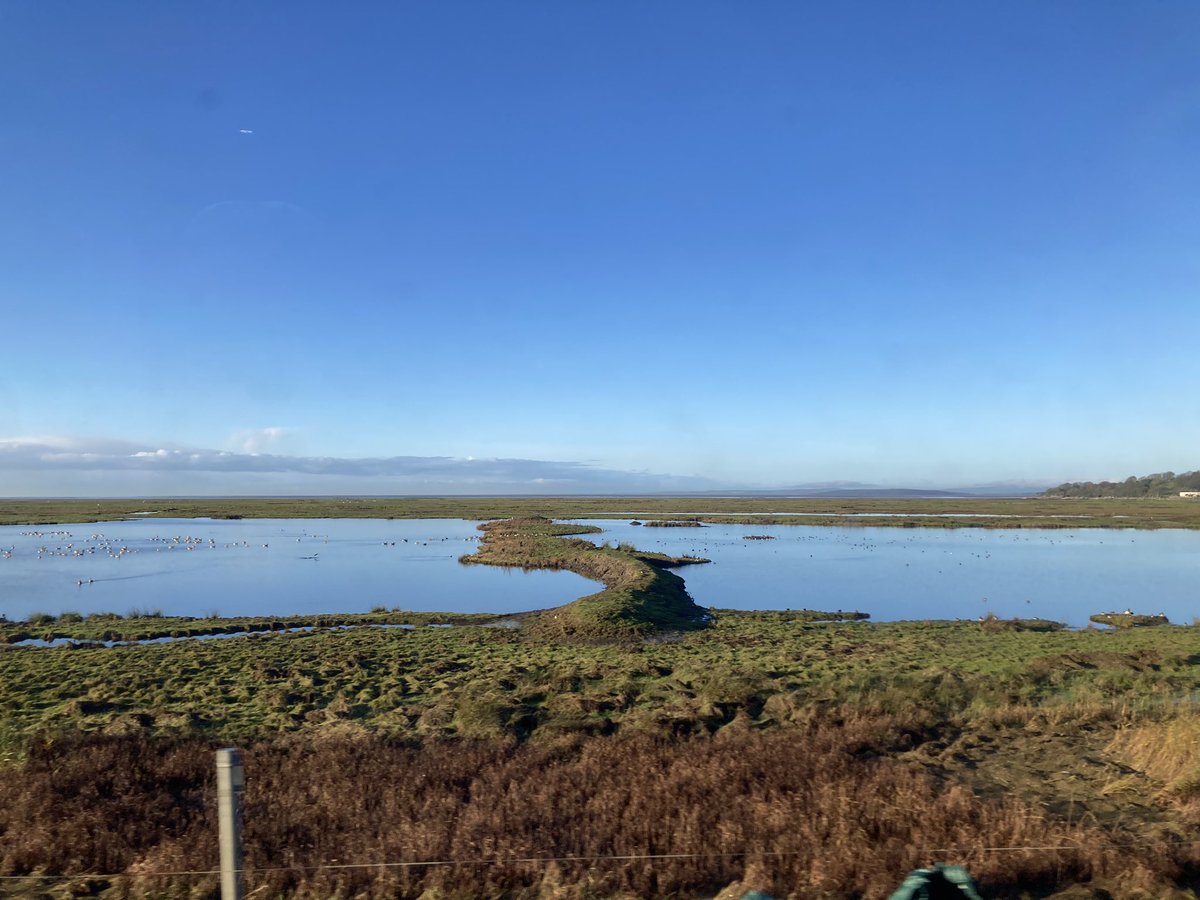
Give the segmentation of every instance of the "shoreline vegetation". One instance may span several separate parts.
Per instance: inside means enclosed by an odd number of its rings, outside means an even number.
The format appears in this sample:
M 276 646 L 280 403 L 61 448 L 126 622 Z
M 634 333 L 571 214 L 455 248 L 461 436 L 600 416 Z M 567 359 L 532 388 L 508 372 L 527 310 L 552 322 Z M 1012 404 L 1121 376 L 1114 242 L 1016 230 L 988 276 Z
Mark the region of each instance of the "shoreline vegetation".
M 248 890 L 271 896 L 599 898 L 740 896 L 753 888 L 775 895 L 886 898 L 912 868 L 944 860 L 965 864 L 989 898 L 1138 896 L 1194 900 L 1200 869 L 1200 626 L 1150 628 L 1160 617 L 1101 612 L 1109 627 L 1072 630 L 1047 620 L 869 622 L 861 612 L 702 610 L 673 569 L 706 561 L 581 540 L 599 529 L 531 514 L 480 524 L 483 540 L 463 563 L 565 569 L 603 583 L 602 590 L 555 609 L 505 616 L 375 610 L 365 614 L 233 619 L 61 614 L 0 623 L 0 871 L 0 897 L 215 897 L 212 750 L 232 744 L 246 750 Z M 106 646 L 88 641 L 219 635 L 229 639 Z M 286 516 L 277 503 L 190 508 Z M 1177 521 L 1171 503 L 1143 507 L 1142 521 Z M 14 642 L 69 637 L 85 644 L 33 649 Z M 458 513 L 482 512 L 481 501 L 456 500 Z M 420 866 L 422 860 L 482 860 L 468 865 Z M 417 501 L 384 508 L 433 514 Z M 126 513 L 149 511 L 150 501 L 136 501 Z
M 1098 624 L 1120 629 L 1150 627 L 1170 624 L 1168 618 L 1163 614 L 1146 615 L 1133 613 L 1127 610 L 1122 612 L 1116 612 L 1095 614 L 1089 617 L 1089 621 Z
M 82 499 L 0 499 L 0 525 L 47 525 L 145 518 L 456 518 L 485 520 L 537 516 L 558 519 L 628 519 L 760 525 L 955 528 L 1200 528 L 1200 501 L 1176 497 L 1126 499 L 1062 498 L 893 500 L 678 497 L 417 497 L 395 498 L 341 497 L 86 500 Z

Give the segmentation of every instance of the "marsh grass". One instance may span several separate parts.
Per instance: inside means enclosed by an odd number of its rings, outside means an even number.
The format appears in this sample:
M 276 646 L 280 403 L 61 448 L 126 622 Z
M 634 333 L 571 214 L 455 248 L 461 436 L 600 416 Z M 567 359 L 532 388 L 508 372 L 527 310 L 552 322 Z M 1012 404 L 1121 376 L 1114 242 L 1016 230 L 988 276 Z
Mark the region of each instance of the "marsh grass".
M 1111 612 L 1091 615 L 1088 620 L 1094 623 L 1120 629 L 1157 626 L 1170 624 L 1166 616 L 1161 614 L 1154 615 L 1136 614 L 1129 612 Z
M 1067 628 L 1066 624 L 1058 621 L 1035 618 L 1020 618 L 1002 619 L 994 613 L 990 613 L 980 620 L 981 629 L 986 633 L 993 634 L 1004 631 L 1036 631 L 1041 632 L 1062 631 Z
M 703 522 L 728 522 L 752 524 L 821 525 L 890 527 L 1089 528 L 1200 528 L 1200 503 L 1176 498 L 1150 499 L 1068 500 L 1044 498 L 1011 499 L 913 500 L 749 498 L 586 498 L 501 498 L 497 497 L 411 498 L 324 497 L 320 498 L 276 498 L 129 500 L 0 500 L 0 524 L 36 525 L 128 519 L 140 512 L 152 513 L 138 518 L 441 518 L 494 519 L 534 516 L 564 519 L 609 518 L 628 520 L 630 510 L 657 520 L 680 520 L 696 510 L 698 503 L 710 514 L 693 518 Z M 981 519 L 981 514 L 999 515 L 1007 518 Z M 852 518 L 836 515 L 848 513 L 860 514 Z M 802 517 L 783 513 L 807 513 Z
M 159 619 L 164 618 L 164 611 L 160 608 L 151 608 L 131 607 L 126 616 L 127 619 L 135 620 L 140 619 Z
M 477 715 L 455 712 L 470 697 L 491 696 L 513 713 L 495 720 L 495 729 L 522 739 L 566 727 L 604 733 L 629 727 L 652 733 L 712 733 L 739 716 L 758 727 L 786 726 L 815 705 L 837 704 L 888 713 L 918 710 L 931 722 L 1010 709 L 1080 721 L 1092 710 L 1106 710 L 1119 722 L 1162 710 L 1185 711 L 1200 688 L 1200 628 L 1181 627 L 1110 632 L 1004 631 L 985 635 L 977 622 L 891 623 L 820 621 L 821 614 L 717 611 L 705 629 L 679 633 L 673 640 L 564 644 L 509 629 L 481 627 L 325 630 L 280 633 L 292 620 L 257 620 L 258 634 L 226 640 L 106 648 L 12 649 L 0 652 L 0 713 L 11 742 L 38 731 L 127 729 L 178 735 L 202 735 L 238 740 L 309 729 L 340 694 L 350 700 L 341 717 L 388 735 L 450 737 L 476 727 Z M 91 622 L 51 630 L 103 636 L 106 629 L 128 636 L 157 628 L 156 622 Z M 167 627 L 243 629 L 242 621 L 178 623 L 162 619 Z M 21 624 L 3 630 L 9 640 L 29 631 Z M 341 625 L 343 617 L 313 618 L 316 625 Z M 388 613 L 385 619 L 421 620 L 420 615 Z
M 191 637 L 211 635 L 269 632 L 303 628 L 324 629 L 373 625 L 473 625 L 494 622 L 498 617 L 494 615 L 419 612 L 377 607 L 375 611 L 363 614 L 347 613 L 277 617 L 167 617 L 156 610 L 148 617 L 141 610 L 131 610 L 128 616 L 106 612 L 92 613 L 84 617 L 74 613 L 65 613 L 57 617 L 37 613 L 23 621 L 0 620 L 0 647 L 33 638 L 47 640 L 63 638 L 84 641 L 143 641 L 169 637 Z
M 1194 814 L 1200 811 L 1200 711 L 1188 710 L 1158 721 L 1135 722 L 1120 730 L 1106 749 L 1111 753 L 1159 784 L 1164 796 L 1187 807 Z

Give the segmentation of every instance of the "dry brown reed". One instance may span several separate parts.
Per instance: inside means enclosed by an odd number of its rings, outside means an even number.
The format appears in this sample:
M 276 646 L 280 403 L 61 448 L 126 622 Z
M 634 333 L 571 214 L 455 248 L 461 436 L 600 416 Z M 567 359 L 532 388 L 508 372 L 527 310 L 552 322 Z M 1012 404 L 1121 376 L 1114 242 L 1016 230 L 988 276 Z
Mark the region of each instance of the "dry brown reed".
M 994 897 L 1123 875 L 1163 886 L 1174 883 L 1193 860 L 1188 847 L 1161 847 L 1133 856 L 1111 846 L 1112 836 L 1096 826 L 1053 821 L 1018 801 L 989 802 L 881 755 L 907 724 L 887 717 L 813 715 L 807 722 L 765 733 L 731 727 L 714 736 L 671 740 L 645 735 L 570 738 L 521 744 L 504 741 L 402 744 L 363 733 L 283 739 L 246 748 L 246 858 L 249 886 L 267 896 L 334 897 L 501 896 L 536 897 L 553 887 L 556 896 L 708 896 L 748 874 L 776 896 L 883 898 L 911 868 L 941 859 L 964 863 Z M 0 874 L 145 873 L 211 869 L 216 858 L 212 746 L 199 742 L 152 742 L 139 737 L 92 736 L 32 746 L 23 769 L 0 781 Z M 215 880 L 209 876 L 117 881 L 118 891 L 129 896 L 215 896 Z M 321 865 L 458 860 L 458 865 L 333 869 Z M 687 859 L 619 860 L 610 856 L 695 854 Z M 1065 850 L 989 851 L 996 847 L 1070 847 Z M 526 858 L 595 857 L 547 863 L 517 861 Z
M 1135 722 L 1118 731 L 1106 751 L 1149 778 L 1157 787 L 1158 796 L 1182 813 L 1184 820 L 1195 824 L 1200 823 L 1200 714 L 1182 710 L 1164 721 L 1147 721 Z M 1137 783 L 1137 778 L 1130 778 L 1130 783 Z

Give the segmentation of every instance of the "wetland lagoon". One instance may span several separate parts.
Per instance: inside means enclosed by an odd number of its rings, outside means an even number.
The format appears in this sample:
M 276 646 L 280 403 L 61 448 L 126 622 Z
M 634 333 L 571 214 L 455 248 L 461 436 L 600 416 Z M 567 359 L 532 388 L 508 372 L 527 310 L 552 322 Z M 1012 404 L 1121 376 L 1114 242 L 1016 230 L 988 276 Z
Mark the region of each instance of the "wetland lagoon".
M 141 516 L 130 520 L 47 526 L 0 526 L 0 613 L 15 622 L 35 613 L 161 611 L 165 616 L 244 617 L 368 612 L 378 608 L 501 615 L 562 605 L 596 590 L 601 585 L 571 572 L 459 564 L 481 540 L 477 522 L 459 519 L 179 519 Z M 1188 624 L 1200 611 L 1200 531 L 1182 529 L 1042 528 L 901 528 L 868 526 L 711 524 L 671 528 L 639 526 L 612 519 L 569 520 L 601 531 L 583 537 L 597 544 L 629 544 L 644 550 L 712 560 L 680 571 L 691 597 L 702 607 L 751 610 L 813 609 L 863 611 L 875 621 L 915 619 L 975 619 L 987 615 L 1047 618 L 1081 628 L 1093 613 L 1128 609 Z
M 773 896 L 886 898 L 910 869 L 940 861 L 966 864 L 987 898 L 1193 898 L 1200 874 L 1200 628 L 1193 625 L 1200 544 L 1193 505 L 998 503 L 959 508 L 837 504 L 839 508 L 723 509 L 685 527 L 634 525 L 615 511 L 645 509 L 644 521 L 676 522 L 698 507 L 670 500 L 651 510 L 621 501 L 579 500 L 157 502 L 79 509 L 15 508 L 0 537 L 0 871 L 0 897 L 215 897 L 211 751 L 227 744 L 246 748 L 247 888 L 267 896 L 598 898 L 739 896 L 755 888 Z M 1122 609 L 1165 614 L 1179 627 L 1085 628 L 1089 614 Z M 1076 627 L 1046 630 L 1032 618 L 1055 619 Z M 469 865 L 427 866 L 421 860 L 467 860 Z
M 34 527 L 0 526 L 0 613 L 15 621 L 34 613 L 159 611 L 166 616 L 210 617 L 287 616 L 330 613 L 363 613 L 380 606 L 409 610 L 499 614 L 562 605 L 599 587 L 574 573 L 458 564 L 459 556 L 473 551 L 480 537 L 476 522 L 453 519 L 416 520 L 326 519 L 141 519 Z
M 929 619 L 975 619 L 990 614 L 1005 618 L 1046 618 L 1083 628 L 1095 612 L 1130 609 L 1145 614 L 1165 613 L 1171 622 L 1190 624 L 1200 613 L 1200 530 L 1073 529 L 907 528 L 844 526 L 704 524 L 700 527 L 658 528 L 586 519 L 581 523 L 601 527 L 602 533 L 585 536 L 596 543 L 624 543 L 677 556 L 698 556 L 713 560 L 711 565 L 689 567 L 683 574 L 690 594 L 699 606 L 751 610 L 809 609 L 863 611 L 874 621 Z

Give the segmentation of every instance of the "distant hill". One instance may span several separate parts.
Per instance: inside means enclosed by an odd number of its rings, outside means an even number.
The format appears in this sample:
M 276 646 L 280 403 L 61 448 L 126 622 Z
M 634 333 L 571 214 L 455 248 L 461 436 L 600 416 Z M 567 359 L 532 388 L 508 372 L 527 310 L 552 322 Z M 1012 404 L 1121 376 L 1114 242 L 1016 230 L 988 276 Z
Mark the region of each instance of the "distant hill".
M 1082 482 L 1066 483 L 1045 491 L 1041 496 L 1049 498 L 1156 498 L 1176 496 L 1182 491 L 1200 491 L 1200 470 L 1178 474 L 1171 472 L 1158 473 L 1141 477 L 1131 476 L 1123 481 Z
M 972 496 L 969 492 L 917 489 L 870 487 L 854 488 L 833 488 L 817 489 L 804 487 L 768 490 L 723 490 L 663 493 L 638 496 L 672 497 L 698 497 L 752 499 L 845 499 L 849 498 L 872 499 L 903 499 L 926 498 L 931 499 L 962 498 Z
M 874 486 L 818 488 L 807 486 L 769 490 L 726 490 L 674 492 L 628 495 L 623 494 L 610 496 L 683 497 L 697 497 L 755 499 L 938 499 L 1020 498 L 1036 496 L 1042 488 L 1030 488 L 1019 485 L 987 486 L 944 490 L 924 488 L 890 488 Z
M 790 495 L 806 498 L 825 499 L 957 499 L 974 496 L 966 492 L 924 489 L 882 488 L 865 487 L 818 490 L 796 491 Z

